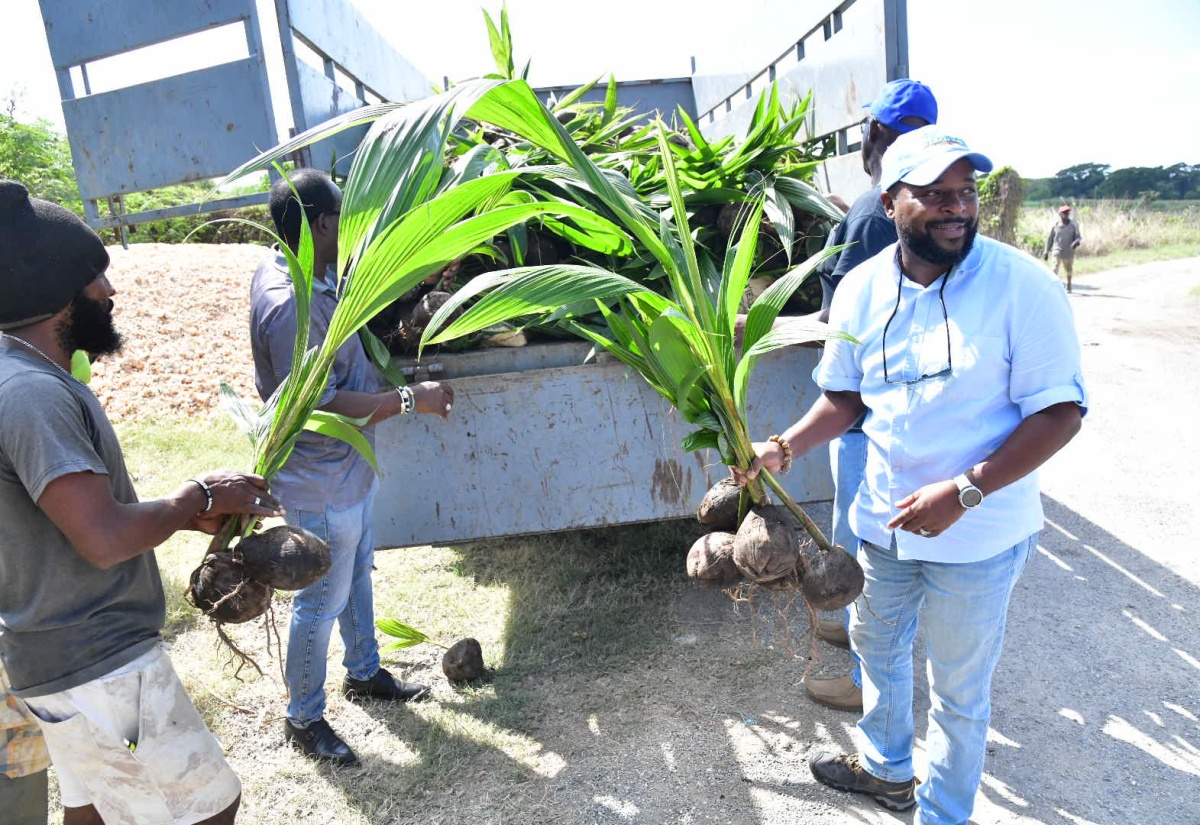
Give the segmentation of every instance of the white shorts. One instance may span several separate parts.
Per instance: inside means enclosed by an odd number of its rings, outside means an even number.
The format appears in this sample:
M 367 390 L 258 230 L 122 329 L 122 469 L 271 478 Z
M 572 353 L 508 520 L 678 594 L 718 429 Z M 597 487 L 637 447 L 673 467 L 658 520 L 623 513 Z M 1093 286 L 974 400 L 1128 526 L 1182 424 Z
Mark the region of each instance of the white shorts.
M 223 757 L 221 746 L 207 729 L 161 645 L 120 668 L 81 686 L 24 701 L 40 722 L 58 779 L 63 807 L 94 806 L 107 825 L 191 825 L 221 813 L 239 797 L 241 783 Z

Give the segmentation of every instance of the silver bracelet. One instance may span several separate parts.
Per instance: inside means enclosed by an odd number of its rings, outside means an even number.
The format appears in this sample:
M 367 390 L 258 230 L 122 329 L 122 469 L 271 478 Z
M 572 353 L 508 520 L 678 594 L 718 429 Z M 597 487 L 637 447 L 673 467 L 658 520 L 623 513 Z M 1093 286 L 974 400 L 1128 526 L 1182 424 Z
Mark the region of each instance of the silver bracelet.
M 205 497 L 206 504 L 204 508 L 197 512 L 201 514 L 209 512 L 213 506 L 213 497 L 211 489 L 206 483 L 195 478 L 190 478 L 186 481 L 197 484 L 200 488 Z
M 410 387 L 406 386 L 396 387 L 400 400 L 400 414 L 408 414 L 413 412 L 415 408 L 415 397 Z

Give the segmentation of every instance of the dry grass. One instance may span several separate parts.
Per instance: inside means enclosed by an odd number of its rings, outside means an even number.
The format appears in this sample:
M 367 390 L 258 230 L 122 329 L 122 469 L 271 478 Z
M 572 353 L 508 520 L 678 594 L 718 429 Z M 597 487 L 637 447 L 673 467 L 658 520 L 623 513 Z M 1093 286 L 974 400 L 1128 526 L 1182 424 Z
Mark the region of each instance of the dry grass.
M 1089 201 L 1074 204 L 1073 218 L 1079 223 L 1084 239 L 1076 258 L 1075 269 L 1076 275 L 1158 260 L 1167 260 L 1200 255 L 1200 204 L 1185 202 L 1160 206 L 1147 206 L 1131 201 Z M 1039 207 L 1027 207 L 1022 210 L 1017 233 L 1025 249 L 1040 258 L 1051 226 L 1058 220 L 1055 205 Z
M 481 641 L 489 676 L 476 685 L 453 687 L 440 673 L 441 648 L 428 644 L 384 654 L 386 666 L 404 677 L 434 685 L 433 700 L 413 706 L 349 703 L 339 695 L 341 645 L 336 633 L 329 653 L 328 718 L 362 758 L 362 767 L 336 770 L 308 762 L 285 745 L 281 734 L 286 692 L 262 622 L 228 628 L 234 641 L 264 665 L 261 678 L 245 669 L 238 680 L 215 633 L 181 597 L 188 574 L 204 553 L 205 537 L 179 535 L 158 550 L 169 599 L 171 654 L 176 667 L 245 787 L 239 823 L 507 823 L 612 821 L 610 800 L 653 794 L 664 811 L 705 802 L 689 784 L 723 776 L 737 784 L 725 729 L 746 719 L 738 698 L 777 682 L 781 696 L 793 690 L 806 664 L 788 653 L 808 651 L 807 639 L 791 639 L 808 628 L 806 613 L 777 598 L 736 606 L 720 592 L 699 591 L 686 581 L 683 559 L 699 528 L 690 522 L 612 528 L 466 545 L 380 551 L 375 563 L 376 614 L 404 620 L 446 644 L 470 635 Z M 213 465 L 247 466 L 249 448 L 231 425 L 218 419 L 187 424 L 146 423 L 120 430 L 140 493 L 148 498 Z M 690 773 L 663 772 L 664 747 L 693 763 Z M 276 623 L 286 639 L 289 599 L 283 593 L 275 602 Z M 697 693 L 697 683 L 720 686 Z M 687 739 L 687 749 L 669 744 Z

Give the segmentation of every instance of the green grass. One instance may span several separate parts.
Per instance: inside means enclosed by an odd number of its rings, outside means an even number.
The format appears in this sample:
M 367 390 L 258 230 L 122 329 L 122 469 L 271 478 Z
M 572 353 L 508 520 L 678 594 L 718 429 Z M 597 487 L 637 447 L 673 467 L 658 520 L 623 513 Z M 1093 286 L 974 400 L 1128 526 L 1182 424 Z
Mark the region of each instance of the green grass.
M 1117 250 L 1102 256 L 1081 256 L 1076 258 L 1074 272 L 1076 276 L 1141 264 L 1200 256 L 1200 240 L 1191 242 L 1159 245 L 1151 248 Z
M 126 461 L 140 498 L 149 499 L 168 494 L 188 478 L 216 468 L 249 468 L 251 464 L 250 444 L 227 417 L 187 422 L 160 422 L 149 420 L 118 422 L 114 424 L 125 452 Z M 195 624 L 201 615 L 183 599 L 189 575 L 202 558 L 208 543 L 208 537 L 194 532 L 180 532 L 159 547 L 156 554 L 166 593 L 167 605 L 167 622 L 164 635 L 170 638 Z
M 278 660 L 270 658 L 266 633 L 259 622 L 227 628 L 233 639 L 264 666 L 262 678 L 244 670 L 238 679 L 212 627 L 181 599 L 186 576 L 203 555 L 206 538 L 195 534 L 177 536 L 158 550 L 171 612 L 168 628 L 175 667 L 245 785 L 241 823 L 295 821 L 360 823 L 429 821 L 427 811 L 453 812 L 447 822 L 479 820 L 481 799 L 504 799 L 510 810 L 535 812 L 564 752 L 592 738 L 588 720 L 600 720 L 612 748 L 650 725 L 654 708 L 642 705 L 663 668 L 730 670 L 730 683 L 756 676 L 743 658 L 697 664 L 709 652 L 701 646 L 679 650 L 671 609 L 690 587 L 684 571 L 686 551 L 701 528 L 689 520 L 478 542 L 459 546 L 392 549 L 377 552 L 374 585 L 377 616 L 393 616 L 447 645 L 467 636 L 480 640 L 489 674 L 477 684 L 454 687 L 440 673 L 442 649 L 430 643 L 382 654 L 392 672 L 434 685 L 434 700 L 411 707 L 348 704 L 334 688 L 342 678 L 340 641 L 335 633 L 329 656 L 329 719 L 352 743 L 369 767 L 357 772 L 337 772 L 305 762 L 286 748 L 278 731 L 286 700 Z M 248 467 L 249 446 L 231 424 L 220 421 L 176 424 L 141 422 L 119 428 L 129 467 L 144 498 L 170 491 L 184 478 L 217 466 Z M 276 594 L 277 626 L 286 644 L 288 594 Z M 778 656 L 766 656 L 761 665 L 778 664 Z M 474 793 L 461 796 L 466 781 Z

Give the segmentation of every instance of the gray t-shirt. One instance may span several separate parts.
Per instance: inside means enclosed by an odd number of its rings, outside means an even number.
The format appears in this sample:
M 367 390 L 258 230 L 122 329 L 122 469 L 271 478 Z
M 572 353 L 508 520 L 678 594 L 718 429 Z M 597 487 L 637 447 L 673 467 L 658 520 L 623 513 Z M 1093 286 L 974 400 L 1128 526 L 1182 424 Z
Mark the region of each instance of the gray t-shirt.
M 97 398 L 89 389 L 31 353 L 10 346 L 0 348 L 0 652 L 15 695 L 29 697 L 62 691 L 88 682 L 133 660 L 156 644 L 165 619 L 164 591 L 153 551 L 102 570 L 83 559 L 36 503 L 51 482 L 70 473 L 89 472 L 107 476 L 115 500 L 124 504 L 138 501 L 117 438 Z
M 341 440 L 311 432 L 301 433 L 284 468 L 271 481 L 272 491 L 287 508 L 315 511 L 348 507 L 360 503 L 374 482 L 374 471 L 352 446 Z M 251 282 L 250 334 L 258 393 L 265 400 L 273 393 L 291 371 L 296 323 L 293 288 L 284 256 L 276 251 L 260 264 Z M 338 349 L 327 386 L 318 403 L 326 404 L 341 390 L 371 393 L 380 389 L 377 374 L 357 336 Z M 328 277 L 315 278 L 310 311 L 309 348 L 323 342 L 338 301 Z M 373 426 L 361 428 L 364 435 L 373 446 Z

